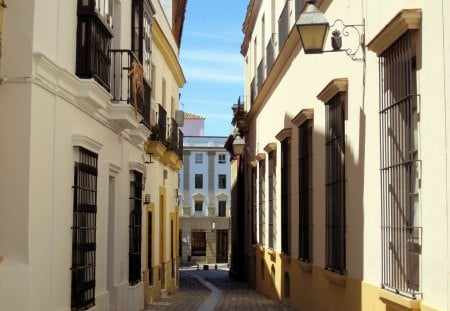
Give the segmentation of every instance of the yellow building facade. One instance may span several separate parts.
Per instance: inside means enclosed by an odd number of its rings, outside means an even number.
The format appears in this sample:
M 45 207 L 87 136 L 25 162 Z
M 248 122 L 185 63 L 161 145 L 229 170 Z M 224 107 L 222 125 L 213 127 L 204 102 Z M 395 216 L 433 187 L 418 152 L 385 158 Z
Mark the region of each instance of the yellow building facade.
M 236 218 L 242 217 L 245 242 L 241 255 L 246 257 L 245 265 L 232 261 L 232 269 L 259 291 L 299 310 L 446 310 L 450 308 L 448 281 L 449 218 L 447 214 L 449 190 L 448 179 L 449 93 L 445 85 L 449 78 L 447 53 L 449 28 L 445 22 L 448 18 L 448 3 L 431 4 L 427 1 L 406 1 L 327 0 L 317 1 L 315 5 L 328 21 L 329 29 L 323 49 L 307 55 L 296 26 L 301 16 L 312 9 L 310 1 L 285 1 L 251 0 L 243 26 L 244 38 L 241 51 L 245 59 L 245 103 L 240 103 L 232 122 L 241 136 L 245 138 L 245 148 L 233 167 L 237 170 L 234 197 L 237 203 Z M 333 30 L 341 31 L 342 48 L 332 48 L 331 39 Z

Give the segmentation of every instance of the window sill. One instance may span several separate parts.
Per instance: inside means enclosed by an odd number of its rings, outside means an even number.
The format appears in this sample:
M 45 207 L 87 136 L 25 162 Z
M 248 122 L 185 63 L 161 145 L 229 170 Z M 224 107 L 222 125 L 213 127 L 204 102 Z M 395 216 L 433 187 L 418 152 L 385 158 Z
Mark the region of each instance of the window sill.
M 330 282 L 343 287 L 346 287 L 347 277 L 347 275 L 343 275 L 332 272 L 328 270 L 324 270 L 324 274 L 325 276 Z
M 379 299 L 384 303 L 386 304 L 386 306 L 396 310 L 400 308 L 399 307 L 403 310 L 404 309 L 413 311 L 416 310 L 420 310 L 421 306 L 421 300 L 415 300 L 404 297 L 388 291 L 384 289 L 379 289 L 378 292 Z
M 312 271 L 312 263 L 299 260 L 297 260 L 297 263 L 300 269 L 306 272 L 307 272 L 311 273 Z

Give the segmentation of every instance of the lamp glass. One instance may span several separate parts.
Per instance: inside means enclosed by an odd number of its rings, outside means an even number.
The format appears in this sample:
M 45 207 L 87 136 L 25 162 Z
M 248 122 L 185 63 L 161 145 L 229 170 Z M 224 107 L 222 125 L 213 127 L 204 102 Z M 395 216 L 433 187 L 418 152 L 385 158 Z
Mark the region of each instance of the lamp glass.
M 233 153 L 236 155 L 242 155 L 245 145 L 245 143 L 243 139 L 238 135 L 233 142 Z
M 326 36 L 328 31 L 328 24 L 314 24 L 312 25 L 302 25 L 297 27 L 299 32 L 305 54 L 316 53 L 322 53 L 325 41 Z

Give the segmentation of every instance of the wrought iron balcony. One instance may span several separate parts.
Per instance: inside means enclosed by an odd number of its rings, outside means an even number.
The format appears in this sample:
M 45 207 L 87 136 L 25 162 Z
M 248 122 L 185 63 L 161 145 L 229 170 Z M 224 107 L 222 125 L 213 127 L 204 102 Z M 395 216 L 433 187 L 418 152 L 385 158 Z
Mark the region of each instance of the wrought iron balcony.
M 275 42 L 273 34 L 272 37 L 269 41 L 266 48 L 266 77 L 268 76 L 271 70 L 275 60 Z
M 141 64 L 134 53 L 130 50 L 111 50 L 112 61 L 111 72 L 111 93 L 113 97 L 113 102 L 120 103 L 124 103 L 136 106 L 137 112 L 139 112 L 143 118 L 142 123 L 150 129 L 150 105 L 151 89 L 145 78 L 136 72 L 143 68 Z M 133 74 L 137 75 L 134 80 L 133 79 Z

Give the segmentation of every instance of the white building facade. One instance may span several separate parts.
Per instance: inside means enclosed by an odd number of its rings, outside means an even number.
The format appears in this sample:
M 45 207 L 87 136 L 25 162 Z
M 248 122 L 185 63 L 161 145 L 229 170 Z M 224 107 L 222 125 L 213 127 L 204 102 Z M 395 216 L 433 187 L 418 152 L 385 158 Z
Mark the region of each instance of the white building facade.
M 181 239 L 181 262 L 188 264 L 217 263 L 229 263 L 231 242 L 230 223 L 231 200 L 230 191 L 230 156 L 224 148 L 226 137 L 194 136 L 184 136 L 184 165 L 180 175 L 180 206 L 182 213 L 180 217 Z
M 145 303 L 176 290 L 178 265 L 175 250 L 177 246 L 178 207 L 176 199 L 164 194 L 177 187 L 178 173 L 182 166 L 179 134 L 175 122 L 162 123 L 158 131 L 178 140 L 164 146 L 164 152 L 150 161 L 149 156 L 153 143 L 149 140 L 151 129 L 160 124 L 154 116 L 166 110 L 170 118 L 178 108 L 178 90 L 185 82 L 178 60 L 179 39 L 172 35 L 172 12 L 164 11 L 159 1 L 112 0 L 45 1 L 12 0 L 2 9 L 0 91 L 0 142 L 2 146 L 0 188 L 0 310 L 143 310 Z M 169 162 L 170 152 L 178 153 L 176 159 Z M 166 106 L 159 105 L 161 98 L 169 98 Z

